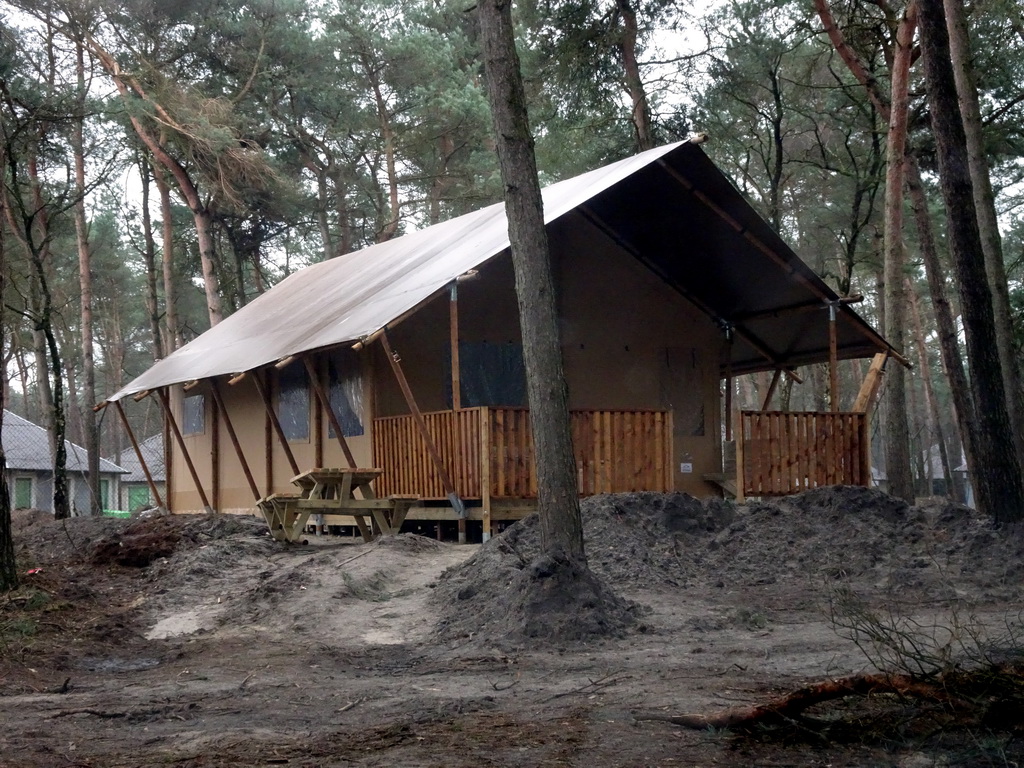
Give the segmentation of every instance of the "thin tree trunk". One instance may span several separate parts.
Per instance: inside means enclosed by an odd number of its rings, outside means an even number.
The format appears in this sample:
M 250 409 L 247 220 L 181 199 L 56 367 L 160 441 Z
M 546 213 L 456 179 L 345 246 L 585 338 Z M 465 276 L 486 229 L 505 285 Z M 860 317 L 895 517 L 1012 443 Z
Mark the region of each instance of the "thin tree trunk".
M 72 132 L 72 149 L 74 156 L 75 192 L 74 220 L 78 257 L 81 311 L 82 381 L 84 403 L 79 404 L 84 433 L 84 446 L 87 452 L 88 472 L 87 482 L 89 490 L 91 515 L 98 516 L 103 513 L 100 495 L 100 459 L 99 430 L 92 406 L 97 402 L 93 340 L 93 290 L 90 253 L 85 205 L 85 167 L 83 129 L 86 92 L 84 47 L 80 39 L 75 40 L 77 86 L 76 111 Z
M 176 303 L 177 295 L 175 287 L 173 211 L 169 185 L 163 175 L 162 169 L 154 168 L 154 178 L 160 195 L 162 224 L 162 274 L 165 309 L 165 325 L 167 334 L 163 347 L 166 355 L 181 346 L 181 336 Z
M 976 465 L 972 424 L 974 411 L 970 387 L 963 364 L 955 318 L 946 294 L 946 277 L 936 246 L 929 209 L 916 157 L 912 153 L 907 156 L 907 188 L 915 219 L 920 252 L 924 266 L 936 325 L 943 368 L 949 383 L 954 410 L 955 420 L 970 475 Z
M 644 151 L 655 147 L 655 139 L 653 133 L 651 115 L 648 99 L 643 83 L 636 54 L 638 31 L 636 13 L 630 0 L 617 0 L 616 5 L 623 26 L 620 47 L 626 86 L 632 105 L 631 117 L 638 151 Z
M 953 487 L 953 476 L 946 443 L 942 428 L 940 416 L 931 378 L 931 369 L 925 340 L 918 298 L 907 277 L 904 290 L 910 301 L 911 318 L 913 323 L 914 336 L 918 354 L 920 369 L 927 409 L 928 432 L 930 439 L 934 439 L 938 445 L 946 491 L 954 500 L 960 501 Z M 929 468 L 931 463 L 929 454 Z
M 538 507 L 541 520 L 542 546 L 547 551 L 560 550 L 580 565 L 586 566 L 575 465 L 570 432 L 567 389 L 562 364 L 555 293 L 532 136 L 530 131 L 518 56 L 515 49 L 510 0 L 484 0 L 477 5 L 480 28 L 480 38 L 504 192 L 520 316 L 530 412 L 538 478 Z
M 129 118 L 136 134 L 153 155 L 154 160 L 174 178 L 183 197 L 193 216 L 197 235 L 209 321 L 212 328 L 223 319 L 219 286 L 214 265 L 215 254 L 212 232 L 213 226 L 211 212 L 204 203 L 198 189 L 183 166 L 166 151 L 162 142 L 158 141 L 136 116 L 130 114 Z M 121 97 L 126 103 L 136 97 L 151 103 L 160 113 L 160 106 L 152 102 L 137 83 L 126 78 L 112 56 L 95 41 L 91 40 L 92 50 L 113 81 Z
M 159 360 L 164 356 L 160 325 L 159 298 L 157 285 L 156 248 L 150 211 L 150 188 L 153 168 L 140 152 L 139 168 L 142 182 L 142 199 L 141 206 L 144 242 L 143 256 L 146 270 L 146 306 L 152 340 L 153 360 Z
M 11 516 L 11 502 L 7 478 L 5 451 L 0 442 L 0 592 L 10 591 L 17 588 L 19 582 L 17 565 L 13 543 L 13 534 Z M 7 262 L 5 246 L 5 225 L 6 213 L 3 209 L 6 205 L 6 196 L 0 193 L 0 340 L 8 339 L 7 314 L 4 303 L 6 294 Z M 3 415 L 6 404 L 7 378 L 6 374 L 0 374 L 4 385 L 0 389 L 0 435 L 3 430 Z M 0 168 L 6 169 L 7 163 L 0 148 Z
M 969 171 L 963 123 L 960 116 L 942 0 L 921 0 L 921 45 L 933 133 L 936 140 L 940 179 L 946 210 L 950 251 L 958 281 L 974 398 L 975 457 L 983 470 L 974 473 L 979 511 L 992 515 L 998 523 L 1006 523 L 1024 519 L 1024 485 L 1012 438 L 995 335 L 995 321 L 987 279 Z
M 943 0 L 960 111 L 967 143 L 967 154 L 988 283 L 992 294 L 996 339 L 1011 428 L 1019 463 L 1024 467 L 1024 407 L 1019 362 L 1014 349 L 1014 335 L 1008 287 L 995 202 L 984 144 L 979 98 L 974 76 L 967 22 L 962 0 Z

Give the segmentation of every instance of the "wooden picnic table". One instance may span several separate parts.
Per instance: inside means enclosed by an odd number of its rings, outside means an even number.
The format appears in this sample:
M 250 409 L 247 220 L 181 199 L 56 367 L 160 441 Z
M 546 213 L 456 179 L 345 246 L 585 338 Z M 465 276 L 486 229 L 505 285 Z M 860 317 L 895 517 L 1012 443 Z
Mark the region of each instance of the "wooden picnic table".
M 376 498 L 371 483 L 384 472 L 379 468 L 313 468 L 293 477 L 291 482 L 299 488 L 298 494 L 272 494 L 258 502 L 274 538 L 285 541 L 297 541 L 312 514 L 331 514 L 351 516 L 365 541 L 372 541 L 373 535 L 367 517 L 375 522 L 382 535 L 398 534 L 411 506 L 419 499 L 414 496 L 390 496 L 386 498 Z

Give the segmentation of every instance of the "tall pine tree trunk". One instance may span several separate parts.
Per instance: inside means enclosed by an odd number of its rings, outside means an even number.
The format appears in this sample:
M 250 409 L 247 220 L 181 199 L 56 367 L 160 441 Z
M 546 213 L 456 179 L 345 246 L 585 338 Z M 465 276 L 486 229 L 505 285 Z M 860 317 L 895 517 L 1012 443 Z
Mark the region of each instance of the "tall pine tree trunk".
M 952 469 L 942 428 L 940 416 L 932 382 L 930 366 L 917 294 L 908 278 L 905 283 L 905 292 L 910 302 L 912 325 L 918 355 L 920 370 L 927 410 L 926 417 L 928 440 L 928 459 L 930 469 L 932 463 L 930 453 L 932 439 L 938 446 L 945 485 L 948 495 L 959 501 L 954 490 Z
M 984 144 L 979 98 L 974 77 L 967 23 L 962 0 L 944 0 L 947 29 L 949 33 L 950 50 L 960 109 L 967 145 L 967 154 L 988 283 L 992 294 L 996 339 L 1012 433 L 1019 462 L 1024 466 L 1024 407 L 1019 364 L 1014 348 L 1014 337 L 1008 287 L 994 196 Z
M 7 481 L 6 460 L 2 443 L 0 443 L 0 592 L 14 590 L 18 585 L 18 574 L 13 542 L 10 493 Z M 4 302 L 6 293 L 7 265 L 5 242 L 6 198 L 5 194 L 0 193 L 0 342 L 6 341 L 9 333 L 6 320 L 7 314 Z M 3 384 L 0 388 L 0 434 L 3 429 L 3 415 L 6 405 L 7 375 L 0 375 Z M 6 168 L 7 164 L 2 147 L 0 150 L 0 168 Z
M 887 164 L 884 225 L 885 320 L 884 331 L 887 341 L 897 349 L 904 349 L 906 317 L 904 289 L 904 246 L 902 229 L 903 215 L 905 153 L 909 99 L 908 81 L 914 32 L 916 25 L 916 2 L 912 1 L 899 25 L 892 67 L 890 108 L 886 153 Z M 915 493 L 909 458 L 909 429 L 907 421 L 906 372 L 902 366 L 892 366 L 886 378 L 884 405 L 884 447 L 889 493 L 913 503 Z
M 181 345 L 181 333 L 177 310 L 177 292 L 175 288 L 173 209 L 170 194 L 170 188 L 161 168 L 152 166 L 154 171 L 153 177 L 160 195 L 162 226 L 161 262 L 164 296 L 166 337 L 163 344 L 164 353 L 168 355 Z
M 102 515 L 102 501 L 100 495 L 100 459 L 99 430 L 92 406 L 97 402 L 93 342 L 93 292 L 91 268 L 91 255 L 89 246 L 85 204 L 85 167 L 83 129 L 85 114 L 86 86 L 84 45 L 78 38 L 75 43 L 77 84 L 76 101 L 76 112 L 72 129 L 72 149 L 74 157 L 75 187 L 74 218 L 79 271 L 83 391 L 84 403 L 79 403 L 84 432 L 84 446 L 87 452 L 88 470 L 87 481 L 90 499 L 90 514 L 94 516 Z
M 957 428 L 970 474 L 976 464 L 973 443 L 974 434 L 971 426 L 974 411 L 971 392 L 960 350 L 959 338 L 953 312 L 946 294 L 946 275 L 939 256 L 932 227 L 932 221 L 916 157 L 911 152 L 907 158 L 907 188 L 915 219 L 920 252 L 924 266 L 936 325 L 943 369 L 949 383 Z
M 160 322 L 158 285 L 156 263 L 156 247 L 152 220 L 149 208 L 152 177 L 151 166 L 140 152 L 139 167 L 142 184 L 141 212 L 143 229 L 144 245 L 143 253 L 146 275 L 146 298 L 145 303 L 149 322 L 153 357 L 154 361 L 159 360 L 164 356 Z
M 572 448 L 568 406 L 568 393 L 562 363 L 555 294 L 537 170 L 511 16 L 511 0 L 483 0 L 477 4 L 482 50 L 503 186 L 518 299 L 531 422 L 538 478 L 538 502 L 544 550 L 560 550 L 581 565 L 586 565 L 574 456 Z
M 932 129 L 936 141 L 940 180 L 946 209 L 950 252 L 958 281 L 974 398 L 976 467 L 974 475 L 979 510 L 993 516 L 1000 524 L 1024 519 L 1024 484 L 1012 437 L 998 352 L 991 292 L 988 285 L 968 163 L 966 141 L 958 103 L 942 0 L 920 0 L 921 47 L 924 64 Z

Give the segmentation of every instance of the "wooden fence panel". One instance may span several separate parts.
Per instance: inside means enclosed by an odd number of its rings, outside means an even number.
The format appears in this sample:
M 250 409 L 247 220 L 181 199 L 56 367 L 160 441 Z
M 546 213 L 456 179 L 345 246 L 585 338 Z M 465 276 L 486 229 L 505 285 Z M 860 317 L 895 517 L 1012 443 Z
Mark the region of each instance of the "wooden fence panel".
M 743 444 L 738 453 L 743 459 L 739 470 L 745 496 L 770 496 L 787 495 L 823 485 L 839 484 L 867 486 L 870 476 L 867 462 L 868 421 L 864 413 L 804 412 L 766 412 L 742 411 L 737 438 Z
M 443 485 L 427 450 L 422 436 L 412 415 L 376 418 L 373 425 L 373 462 L 385 471 L 375 482 L 377 495 L 408 494 L 428 498 L 445 499 L 446 495 Z M 481 489 L 481 440 L 482 408 L 473 408 L 456 411 L 442 411 L 423 414 L 427 429 L 441 457 L 444 466 L 460 494 L 467 498 L 479 498 Z
M 524 408 L 484 408 L 423 413 L 427 428 L 460 495 L 468 500 L 481 498 L 484 481 L 489 483 L 491 498 L 534 498 L 537 494 L 537 475 L 528 410 Z M 670 411 L 572 411 L 571 430 L 581 495 L 633 491 L 671 491 L 672 445 L 672 420 Z M 412 416 L 375 418 L 373 430 L 374 464 L 385 471 L 376 484 L 378 495 L 411 494 L 428 499 L 443 499 L 446 495 Z M 482 434 L 489 434 L 489 441 L 482 440 Z

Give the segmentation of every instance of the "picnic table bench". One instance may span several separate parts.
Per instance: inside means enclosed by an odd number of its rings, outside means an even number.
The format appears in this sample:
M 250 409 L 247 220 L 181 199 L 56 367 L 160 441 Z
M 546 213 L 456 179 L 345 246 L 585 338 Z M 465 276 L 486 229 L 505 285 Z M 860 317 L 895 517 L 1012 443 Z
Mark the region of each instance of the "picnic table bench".
M 367 517 L 376 524 L 382 535 L 397 535 L 410 509 L 420 497 L 398 495 L 381 498 L 375 496 L 371 484 L 384 471 L 379 468 L 313 468 L 293 477 L 291 481 L 298 489 L 298 493 L 277 493 L 264 497 L 257 504 L 267 523 L 274 538 L 283 541 L 297 541 L 312 514 L 330 514 L 351 516 L 365 541 L 372 541 L 373 535 Z

